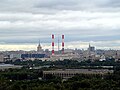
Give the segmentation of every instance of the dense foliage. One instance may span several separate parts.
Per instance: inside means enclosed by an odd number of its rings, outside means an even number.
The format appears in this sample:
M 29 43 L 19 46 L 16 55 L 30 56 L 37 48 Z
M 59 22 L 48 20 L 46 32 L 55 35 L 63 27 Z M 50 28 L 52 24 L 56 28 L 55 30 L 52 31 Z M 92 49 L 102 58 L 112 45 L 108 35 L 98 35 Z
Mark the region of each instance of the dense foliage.
M 41 79 L 42 77 L 42 71 L 40 70 L 32 70 L 26 69 L 14 70 L 10 69 L 5 71 L 1 71 L 0 74 L 0 90 L 120 90 L 120 71 L 118 66 L 117 68 L 116 66 L 115 71 L 113 74 L 109 74 L 109 73 L 105 75 L 93 74 L 83 74 L 77 75 L 67 80 L 62 80 L 61 78 L 53 76 L 54 75 L 49 75 L 45 78 Z
M 5 63 L 8 63 L 18 65 L 23 65 L 24 67 L 24 68 L 17 70 L 19 69 L 11 69 L 3 71 L 0 72 L 0 90 L 120 90 L 120 62 L 115 62 L 113 58 L 112 60 L 102 61 L 101 62 L 99 61 L 91 62 L 90 60 L 86 61 L 82 61 L 80 62 L 72 60 L 57 61 L 53 62 L 49 61 L 43 61 L 39 60 L 31 61 L 23 61 L 17 60 L 14 62 L 10 61 Z M 43 78 L 43 70 L 47 70 L 59 68 L 83 68 L 83 66 L 85 66 L 84 68 L 94 68 L 94 66 L 114 66 L 114 73 L 111 74 L 109 73 L 105 75 L 101 75 L 97 74 L 98 75 L 90 74 L 83 74 L 77 75 L 67 80 L 62 79 L 59 77 L 58 77 L 51 75 L 46 76 L 46 78 Z M 47 68 L 35 69 L 30 69 L 30 67 L 34 67 L 43 66 L 45 65 L 49 65 L 51 67 Z
M 26 66 L 43 66 L 48 65 L 52 67 L 54 66 L 56 68 L 82 68 L 83 66 L 87 67 L 87 68 L 91 66 L 92 67 L 97 66 L 101 67 L 99 66 L 120 66 L 120 62 L 119 61 L 117 62 L 116 63 L 114 58 L 110 58 L 112 59 L 108 59 L 105 61 L 94 61 L 94 62 L 90 60 L 84 61 L 79 62 L 79 61 L 74 60 L 70 60 L 56 61 L 52 62 L 54 61 L 49 61 L 35 60 L 33 61 L 29 60 L 25 61 L 17 60 L 13 62 L 11 61 L 7 61 L 4 63 L 9 64 L 21 65 Z

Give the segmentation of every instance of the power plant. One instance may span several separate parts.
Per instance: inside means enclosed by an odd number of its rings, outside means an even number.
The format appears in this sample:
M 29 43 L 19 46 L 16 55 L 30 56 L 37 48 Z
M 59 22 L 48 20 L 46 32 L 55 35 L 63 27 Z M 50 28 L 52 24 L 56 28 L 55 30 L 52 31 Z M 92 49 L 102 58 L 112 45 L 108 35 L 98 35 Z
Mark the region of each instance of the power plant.
M 56 35 L 52 34 L 52 55 L 55 55 L 55 49 L 54 51 L 55 43 L 55 36 Z M 62 45 L 61 54 L 64 54 L 64 35 L 62 35 Z M 59 37 L 58 35 L 58 54 L 60 54 L 59 51 L 60 51 L 59 46 L 59 41 L 60 43 Z
M 55 46 L 55 36 L 56 35 L 52 34 L 52 55 L 50 55 L 50 59 L 53 61 L 58 60 L 71 59 L 75 58 L 79 58 L 79 56 L 78 55 L 73 53 L 70 49 L 68 51 L 67 49 L 65 53 L 64 45 L 65 47 L 65 41 L 64 43 L 65 36 L 63 35 L 61 35 L 61 49 L 59 49 L 59 45 L 60 41 L 59 38 L 59 34 L 58 37 L 58 51 L 53 50 L 56 48 L 54 48 Z
M 52 55 L 54 55 L 54 35 L 52 33 Z

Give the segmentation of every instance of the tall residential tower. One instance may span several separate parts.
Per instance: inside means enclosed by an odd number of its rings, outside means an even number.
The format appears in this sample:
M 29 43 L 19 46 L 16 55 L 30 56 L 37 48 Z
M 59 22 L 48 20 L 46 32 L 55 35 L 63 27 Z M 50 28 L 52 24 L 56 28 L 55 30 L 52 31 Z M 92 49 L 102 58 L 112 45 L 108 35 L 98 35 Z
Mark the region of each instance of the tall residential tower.
M 40 40 L 37 48 L 37 52 L 42 52 L 43 51 L 41 46 L 40 42 Z

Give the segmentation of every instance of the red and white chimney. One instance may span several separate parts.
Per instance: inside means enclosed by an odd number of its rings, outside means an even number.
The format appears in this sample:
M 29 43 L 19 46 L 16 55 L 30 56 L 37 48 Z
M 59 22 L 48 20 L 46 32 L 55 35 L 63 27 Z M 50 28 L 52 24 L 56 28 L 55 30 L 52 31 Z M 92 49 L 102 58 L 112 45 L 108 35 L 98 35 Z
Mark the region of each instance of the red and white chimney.
M 54 34 L 52 34 L 52 55 L 54 55 Z
M 64 54 L 64 35 L 62 35 L 62 54 Z

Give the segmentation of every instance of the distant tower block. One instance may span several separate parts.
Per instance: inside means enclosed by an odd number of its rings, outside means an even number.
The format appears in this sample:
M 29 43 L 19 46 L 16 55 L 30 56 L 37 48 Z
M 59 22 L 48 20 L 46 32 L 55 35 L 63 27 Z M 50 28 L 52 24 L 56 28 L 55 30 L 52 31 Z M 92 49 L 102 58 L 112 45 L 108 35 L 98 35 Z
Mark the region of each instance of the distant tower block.
M 40 40 L 37 48 L 37 52 L 41 52 L 42 50 L 42 46 L 41 48 Z
M 64 35 L 62 35 L 62 54 L 64 54 Z
M 54 55 L 54 35 L 52 33 L 52 55 Z

